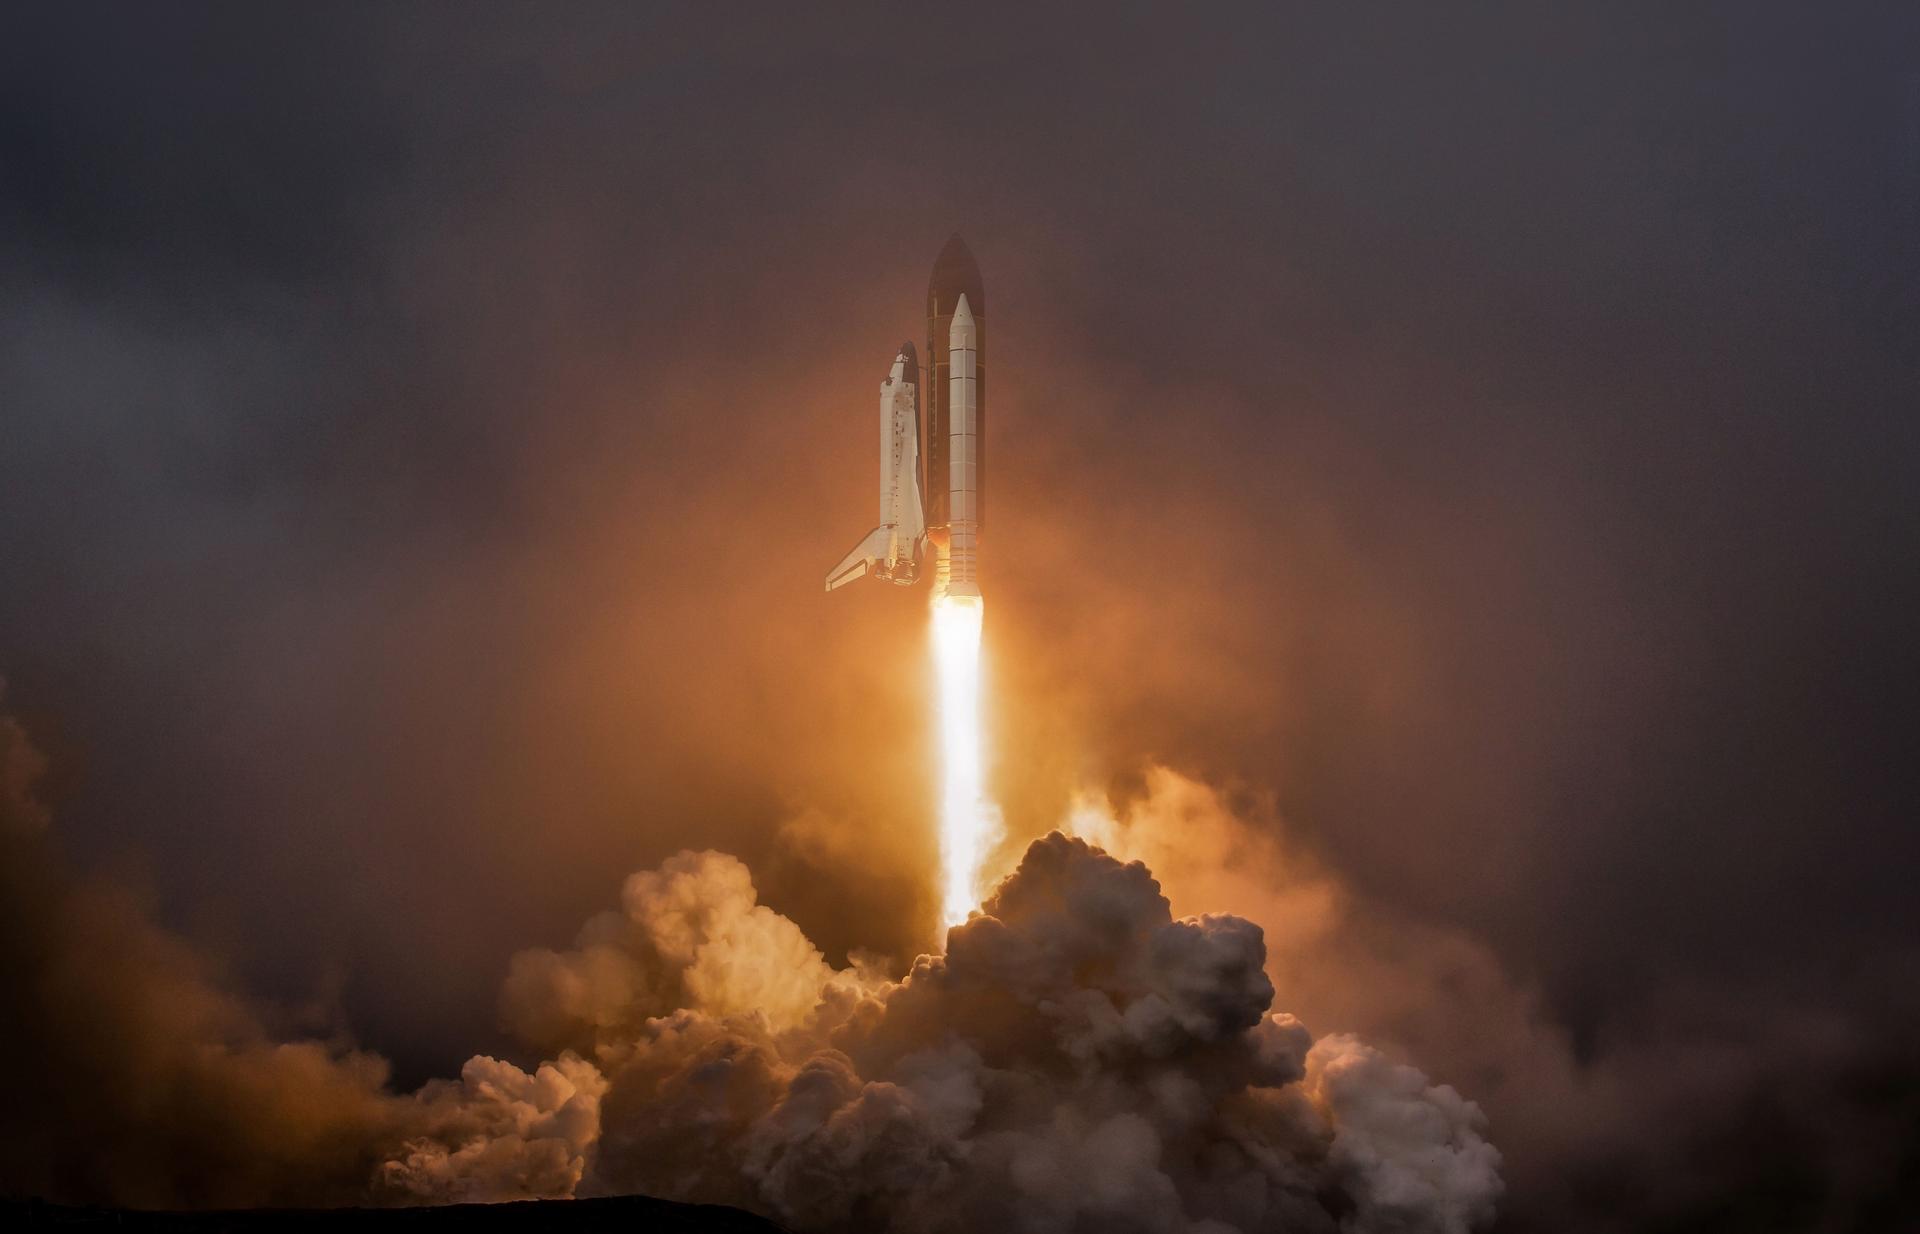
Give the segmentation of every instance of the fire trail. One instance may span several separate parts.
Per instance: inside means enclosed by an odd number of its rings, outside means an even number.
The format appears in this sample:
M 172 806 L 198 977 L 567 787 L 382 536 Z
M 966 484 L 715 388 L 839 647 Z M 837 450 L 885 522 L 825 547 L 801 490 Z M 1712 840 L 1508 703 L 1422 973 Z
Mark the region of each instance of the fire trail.
M 940 815 L 940 848 L 942 859 L 942 912 L 944 925 L 959 924 L 980 904 L 979 870 L 993 831 L 993 811 L 985 797 L 981 713 L 981 638 L 983 605 L 978 597 L 937 597 L 932 613 L 933 647 L 938 685 L 943 781 Z

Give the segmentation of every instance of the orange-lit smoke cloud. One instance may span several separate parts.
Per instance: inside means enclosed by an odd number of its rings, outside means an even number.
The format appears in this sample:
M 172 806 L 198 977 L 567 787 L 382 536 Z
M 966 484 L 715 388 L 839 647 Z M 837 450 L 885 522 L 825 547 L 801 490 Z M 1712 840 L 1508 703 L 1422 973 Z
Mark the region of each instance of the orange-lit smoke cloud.
M 1820 1098 L 1836 1076 L 1873 1074 L 1874 1040 L 1861 1026 L 1781 1002 L 1763 1022 L 1702 998 L 1670 1003 L 1659 1033 L 1619 1039 L 1588 1064 L 1482 945 L 1366 899 L 1288 837 L 1262 800 L 1153 768 L 1119 791 L 1082 794 L 1062 824 L 1157 876 L 1058 835 L 1037 845 L 942 956 L 923 957 L 902 982 L 872 956 L 834 965 L 793 921 L 767 905 L 743 862 L 714 852 L 684 852 L 627 879 L 619 908 L 590 919 L 569 949 L 527 949 L 510 964 L 500 1008 L 527 1056 L 475 1055 L 452 1078 L 396 1094 L 381 1059 L 230 992 L 220 973 L 110 882 L 72 880 L 49 845 L 48 813 L 30 791 L 44 763 L 12 721 L 0 722 L 0 970 L 11 1000 L 0 1049 L 37 1065 L 18 1070 L 0 1114 L 0 1185 L 13 1192 L 158 1207 L 495 1200 L 634 1189 L 746 1203 L 806 1229 L 846 1220 L 930 1229 L 955 1212 L 1024 1229 L 1000 1204 L 1040 1222 L 1139 1216 L 1141 1226 L 1218 1230 L 1276 1211 L 1313 1230 L 1335 1194 L 1361 1229 L 1463 1230 L 1485 1215 L 1501 1180 L 1574 1229 L 1594 1229 L 1590 1212 L 1542 1204 L 1568 1178 L 1632 1185 L 1644 1211 L 1684 1214 L 1716 1195 L 1712 1173 L 1673 1175 L 1701 1134 L 1727 1135 L 1700 1112 L 1735 1109 L 1759 1087 L 1812 1145 L 1887 1143 L 1894 1130 Z M 885 842 L 831 814 L 804 810 L 781 829 L 781 848 L 860 876 L 886 867 Z M 1847 1158 L 1838 1202 L 1871 1197 L 1884 1165 L 1870 1155 Z M 1498 1170 L 1478 1114 L 1457 1089 L 1488 1109 L 1493 1140 L 1521 1146 Z M 929 1181 L 951 1209 L 918 1202 Z
M 562 1067 L 593 1065 L 600 1123 L 582 1193 L 638 1191 L 760 1209 L 800 1229 L 1051 1230 L 1084 1225 L 1159 1231 L 1262 1229 L 1465 1232 L 1492 1214 L 1500 1165 L 1474 1104 L 1347 1035 L 1315 1039 L 1296 1018 L 1273 1010 L 1261 928 L 1240 917 L 1174 917 L 1147 869 L 1058 834 L 1035 843 L 970 921 L 950 931 L 945 955 L 921 957 L 901 982 L 827 966 L 786 919 L 757 904 L 745 867 L 720 853 L 685 853 L 628 881 L 621 912 L 594 919 L 571 950 L 524 952 L 505 991 L 508 1018 L 567 1048 Z M 467 1195 L 468 1171 L 430 1167 L 483 1157 L 485 1148 L 448 1141 L 439 1152 L 420 1142 L 396 1165 L 421 1199 Z
M 685 852 L 628 879 L 619 909 L 589 920 L 571 949 L 525 951 L 514 960 L 501 1000 L 508 1023 L 552 1057 L 528 1068 L 485 1055 L 408 1096 L 391 1092 L 381 1060 L 323 1040 L 278 1041 L 257 1009 L 222 992 L 199 960 L 122 900 L 65 883 L 43 850 L 45 815 L 27 794 L 39 759 L 12 726 L 0 730 L 8 924 L 5 975 L 23 1000 L 0 1045 L 43 1063 L 6 1111 L 6 1185 L 44 1195 L 156 1205 L 444 1202 L 633 1191 L 746 1205 L 804 1229 L 1063 1229 L 1085 1221 L 1139 1230 L 1320 1229 L 1462 1233 L 1486 1218 L 1499 1191 L 1498 1162 L 1473 1103 L 1346 1035 L 1315 1039 L 1294 1016 L 1274 1010 L 1261 928 L 1230 915 L 1175 918 L 1148 870 L 1058 834 L 1037 842 L 973 917 L 897 982 L 864 965 L 834 968 L 790 920 L 761 904 L 745 865 L 717 852 Z

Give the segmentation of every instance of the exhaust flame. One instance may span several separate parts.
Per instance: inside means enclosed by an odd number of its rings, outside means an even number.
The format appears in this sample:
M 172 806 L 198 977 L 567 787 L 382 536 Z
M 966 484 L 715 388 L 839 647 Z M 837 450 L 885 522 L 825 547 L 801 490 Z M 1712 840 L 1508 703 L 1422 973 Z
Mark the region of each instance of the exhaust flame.
M 961 924 L 980 904 L 979 871 L 996 825 L 993 810 L 984 795 L 981 711 L 981 641 L 983 602 L 979 597 L 938 596 L 933 606 L 933 644 L 938 683 L 943 781 L 940 821 L 943 925 Z

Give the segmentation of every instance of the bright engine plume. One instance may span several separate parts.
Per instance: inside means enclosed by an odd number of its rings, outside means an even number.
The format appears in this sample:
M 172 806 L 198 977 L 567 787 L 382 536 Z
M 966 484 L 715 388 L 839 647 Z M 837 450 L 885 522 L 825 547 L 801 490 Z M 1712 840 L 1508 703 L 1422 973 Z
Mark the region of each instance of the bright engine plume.
M 993 812 L 985 797 L 983 771 L 981 640 L 983 603 L 979 597 L 939 596 L 933 605 L 933 651 L 937 677 L 943 784 L 940 813 L 943 925 L 963 923 L 980 902 L 980 866 L 994 829 Z

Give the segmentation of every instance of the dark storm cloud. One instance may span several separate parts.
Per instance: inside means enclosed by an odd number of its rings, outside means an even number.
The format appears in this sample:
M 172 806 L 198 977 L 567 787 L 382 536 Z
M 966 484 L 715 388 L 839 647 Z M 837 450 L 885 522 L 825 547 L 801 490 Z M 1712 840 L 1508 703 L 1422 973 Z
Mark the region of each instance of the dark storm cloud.
M 1075 788 L 1112 777 L 1123 796 L 1148 759 L 1276 794 L 1282 814 L 1374 900 L 1486 940 L 1498 964 L 1544 986 L 1549 1020 L 1594 1058 L 1619 1039 L 1723 1042 L 1743 1063 L 1686 1114 L 1688 1151 L 1648 1165 L 1741 1191 L 1740 1156 L 1741 1112 L 1786 1068 L 1827 1113 L 1795 1128 L 1836 1152 L 1868 1143 L 1914 1071 L 1872 989 L 1912 978 L 1914 561 L 1917 116 L 1914 18 L 1892 7 L 1818 12 L 1768 5 L 1685 12 L 1620 7 L 1102 15 L 839 13 L 802 26 L 750 11 L 582 9 L 541 28 L 510 10 L 47 9 L 11 18 L 0 68 L 0 670 L 55 756 L 67 849 L 147 865 L 168 915 L 218 943 L 260 989 L 300 997 L 342 973 L 351 1021 L 413 1074 L 443 1071 L 477 1047 L 504 958 L 530 938 L 561 938 L 614 877 L 689 843 L 736 849 L 817 942 L 911 953 L 926 909 L 922 747 L 918 598 L 816 595 L 819 574 L 863 523 L 867 401 L 889 348 L 911 330 L 925 264 L 951 226 L 965 228 L 994 287 L 993 659 L 1002 793 L 1017 839 L 1051 827 Z M 1751 1026 L 1785 1001 L 1847 1024 L 1847 1048 L 1795 1050 Z M 1584 1191 L 1513 1193 L 1509 1213 L 1580 1213 Z M 1717 1012 L 1668 1029 L 1672 990 L 1712 989 Z

